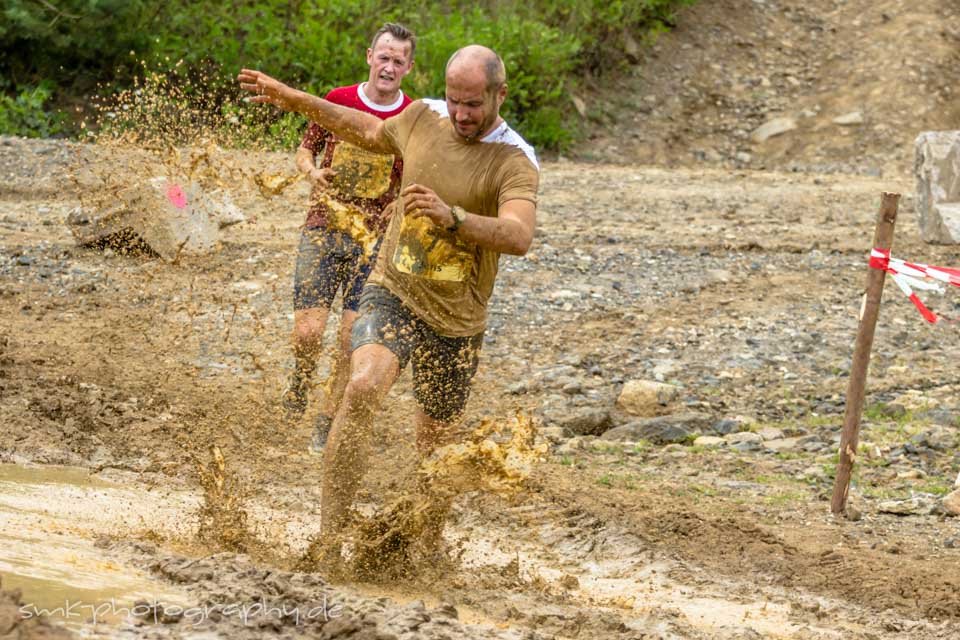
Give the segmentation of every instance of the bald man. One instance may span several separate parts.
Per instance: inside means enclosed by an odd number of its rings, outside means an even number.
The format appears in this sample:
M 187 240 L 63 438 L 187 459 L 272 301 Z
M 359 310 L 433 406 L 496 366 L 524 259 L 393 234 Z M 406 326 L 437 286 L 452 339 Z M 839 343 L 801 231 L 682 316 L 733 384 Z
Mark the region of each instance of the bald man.
M 373 420 L 391 386 L 407 363 L 411 362 L 417 406 L 416 443 L 421 457 L 452 440 L 453 426 L 463 415 L 483 340 L 487 311 L 501 254 L 525 255 L 534 235 L 539 167 L 533 148 L 508 126 L 499 113 L 507 94 L 505 70 L 499 55 L 484 46 L 472 45 L 455 52 L 446 67 L 446 100 L 417 100 L 402 113 L 383 122 L 367 114 L 343 108 L 287 86 L 259 72 L 245 69 L 237 76 L 242 88 L 257 95 L 248 99 L 300 113 L 347 140 L 372 152 L 402 155 L 404 166 L 400 197 L 393 203 L 393 213 L 375 268 L 363 292 L 352 334 L 351 374 L 328 441 L 324 459 L 321 537 L 331 541 L 342 527 L 365 467 L 373 436 Z M 330 549 L 329 560 L 339 559 L 339 549 Z M 439 539 L 439 525 L 430 535 Z

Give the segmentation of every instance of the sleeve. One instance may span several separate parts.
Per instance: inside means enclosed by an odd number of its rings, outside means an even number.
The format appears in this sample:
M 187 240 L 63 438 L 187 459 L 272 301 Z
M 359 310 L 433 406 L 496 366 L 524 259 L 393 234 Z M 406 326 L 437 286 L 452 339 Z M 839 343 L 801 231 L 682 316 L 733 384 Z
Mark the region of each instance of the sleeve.
M 503 206 L 507 201 L 519 199 L 530 201 L 536 205 L 538 201 L 537 194 L 539 183 L 539 171 L 523 153 L 516 153 L 507 162 L 502 163 L 498 178 L 498 208 Z
M 309 150 L 315 155 L 319 153 L 327 141 L 329 134 L 324 128 L 314 122 L 310 122 L 301 142 L 300 147 Z
M 408 140 L 417 120 L 427 107 L 422 101 L 416 101 L 399 114 L 385 120 L 384 131 L 386 137 L 398 156 L 403 156 Z

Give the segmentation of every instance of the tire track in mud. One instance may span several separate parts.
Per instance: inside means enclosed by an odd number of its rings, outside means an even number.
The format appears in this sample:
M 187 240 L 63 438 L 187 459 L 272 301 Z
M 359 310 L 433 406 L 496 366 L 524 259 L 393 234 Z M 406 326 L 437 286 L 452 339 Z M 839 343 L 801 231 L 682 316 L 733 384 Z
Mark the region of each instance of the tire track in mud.
M 670 494 L 645 486 L 646 495 L 619 502 L 616 489 L 606 489 L 603 496 L 589 495 L 581 489 L 591 481 L 544 467 L 524 504 L 507 509 L 481 503 L 477 512 L 458 526 L 468 531 L 473 548 L 483 536 L 499 558 L 520 557 L 519 574 L 527 579 L 511 583 L 534 602 L 571 603 L 605 613 L 614 612 L 626 627 L 641 633 L 674 633 L 681 637 L 721 638 L 732 632 L 784 638 L 831 637 L 855 638 L 894 637 L 909 630 L 909 638 L 954 638 L 960 631 L 960 593 L 951 565 L 903 556 L 884 557 L 878 553 L 837 544 L 843 524 L 801 526 L 779 536 L 721 504 L 690 505 Z M 624 608 L 624 593 L 636 595 L 632 606 Z M 671 611 L 674 617 L 664 631 L 663 616 Z M 465 568 L 476 561 L 477 554 L 467 554 Z M 741 611 L 739 619 L 726 618 L 728 611 Z

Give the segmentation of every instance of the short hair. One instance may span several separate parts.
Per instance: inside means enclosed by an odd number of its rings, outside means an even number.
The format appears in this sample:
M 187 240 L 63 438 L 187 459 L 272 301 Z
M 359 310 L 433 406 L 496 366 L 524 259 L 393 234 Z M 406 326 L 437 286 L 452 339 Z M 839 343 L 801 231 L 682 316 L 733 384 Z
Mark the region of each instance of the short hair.
M 455 51 L 447 61 L 446 67 L 447 71 L 451 65 L 460 55 L 466 51 L 470 51 L 469 55 L 480 56 L 487 81 L 487 91 L 493 92 L 499 89 L 506 81 L 505 66 L 500 56 L 494 50 L 478 45 L 470 45 Z
M 405 41 L 410 43 L 410 57 L 413 58 L 415 52 L 417 39 L 415 33 L 403 25 L 398 23 L 387 22 L 377 30 L 372 39 L 370 48 L 374 49 L 378 41 L 381 36 L 388 33 L 398 40 Z

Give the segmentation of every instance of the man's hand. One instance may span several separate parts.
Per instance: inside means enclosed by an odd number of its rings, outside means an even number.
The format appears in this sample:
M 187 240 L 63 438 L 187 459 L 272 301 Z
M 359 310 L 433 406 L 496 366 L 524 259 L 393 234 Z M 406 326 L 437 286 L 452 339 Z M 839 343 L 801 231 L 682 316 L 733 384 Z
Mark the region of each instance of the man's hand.
M 411 184 L 401 191 L 404 204 L 404 214 L 416 218 L 423 216 L 427 217 L 436 225 L 445 228 L 452 226 L 455 221 L 450 208 L 434 191 L 424 186 L 416 184 Z
M 246 101 L 257 103 L 267 103 L 272 104 L 285 111 L 293 111 L 294 107 L 289 98 L 291 88 L 263 73 L 255 70 L 242 69 L 237 78 L 242 89 L 254 94 L 252 97 L 248 97 Z
M 308 179 L 316 186 L 322 189 L 326 189 L 329 188 L 331 179 L 336 176 L 336 171 L 331 168 L 315 168 L 307 173 Z

